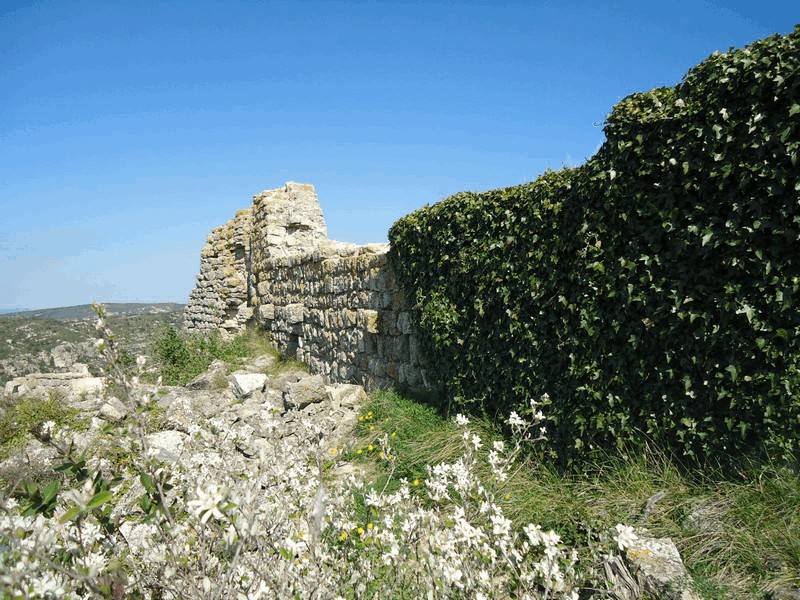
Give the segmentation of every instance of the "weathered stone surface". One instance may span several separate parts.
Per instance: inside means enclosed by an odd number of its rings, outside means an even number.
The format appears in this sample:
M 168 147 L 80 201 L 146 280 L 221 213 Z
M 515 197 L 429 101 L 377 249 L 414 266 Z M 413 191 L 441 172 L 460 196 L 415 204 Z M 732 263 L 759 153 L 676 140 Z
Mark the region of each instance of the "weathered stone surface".
M 240 398 L 247 398 L 256 391 L 263 391 L 267 378 L 266 374 L 259 373 L 251 373 L 239 371 L 233 373 L 228 377 L 231 383 L 235 394 Z
M 166 409 L 165 417 L 166 427 L 187 433 L 193 425 L 214 417 L 236 402 L 237 398 L 230 389 L 218 390 L 189 390 L 179 388 L 168 391 L 167 395 L 161 397 L 158 402 L 159 406 Z
M 292 383 L 288 383 L 284 389 L 283 394 L 284 406 L 288 409 L 303 409 L 312 404 L 316 404 L 324 401 L 328 399 L 328 393 L 327 393 L 324 379 L 318 375 L 311 375 L 302 378 L 298 381 Z
M 188 436 L 182 432 L 174 430 L 167 430 L 154 433 L 147 436 L 147 442 L 150 450 L 157 459 L 167 462 L 175 462 L 179 460 L 185 442 Z
M 104 392 L 104 379 L 99 377 L 92 377 L 86 364 L 75 363 L 71 371 L 67 372 L 47 373 L 34 373 L 13 379 L 5 384 L 4 393 L 7 397 L 14 398 L 26 395 L 31 395 L 39 397 L 44 397 L 53 392 L 61 393 L 69 400 L 87 396 L 98 397 Z
M 644 530 L 637 530 L 638 538 L 625 550 L 625 557 L 631 571 L 636 577 L 645 593 L 659 599 L 668 600 L 700 600 L 699 596 L 693 591 L 693 582 L 681 559 L 680 555 L 673 541 L 668 538 L 650 538 Z
M 251 230 L 252 226 L 252 211 L 248 209 L 238 212 L 234 219 L 212 231 L 201 253 L 201 267 L 196 279 L 196 287 L 192 290 L 184 313 L 187 330 L 191 333 L 208 333 L 216 330 L 225 338 L 240 332 L 253 313 L 253 307 L 248 304 L 248 296 Z
M 333 410 L 337 410 L 341 408 L 354 410 L 363 405 L 368 400 L 367 395 L 363 387 L 352 384 L 338 384 L 334 385 L 330 385 L 325 388 Z
M 230 366 L 228 363 L 219 359 L 215 359 L 206 370 L 187 383 L 185 387 L 192 390 L 199 390 L 219 388 L 224 381 L 227 386 L 226 375 L 227 371 Z
M 248 372 L 257 373 L 266 373 L 275 365 L 277 358 L 271 355 L 264 355 L 251 359 L 242 365 L 242 369 Z
M 111 397 L 99 408 L 99 416 L 105 420 L 111 422 L 118 422 L 124 419 L 128 414 L 128 409 L 120 400 L 114 397 Z
M 251 315 L 260 326 L 268 330 L 276 347 L 285 354 L 302 361 L 331 383 L 355 383 L 374 389 L 400 384 L 419 389 L 426 389 L 425 358 L 420 352 L 408 305 L 395 280 L 388 254 L 389 244 L 356 245 L 328 240 L 323 216 L 313 186 L 289 182 L 283 187 L 255 195 L 252 207 L 224 226 L 213 231 L 203 252 L 197 286 L 192 292 L 184 315 L 188 331 L 219 331 L 224 335 L 240 332 Z

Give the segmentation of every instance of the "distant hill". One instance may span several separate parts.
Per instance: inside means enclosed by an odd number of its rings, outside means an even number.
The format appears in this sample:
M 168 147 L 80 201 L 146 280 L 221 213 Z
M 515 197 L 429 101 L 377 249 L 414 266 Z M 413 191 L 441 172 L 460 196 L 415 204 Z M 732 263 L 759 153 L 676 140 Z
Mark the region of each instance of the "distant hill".
M 89 304 L 75 306 L 11 312 L 0 311 L 0 318 L 41 318 L 59 320 L 77 320 L 94 318 L 96 315 Z M 104 305 L 110 315 L 122 315 L 126 316 L 141 315 L 151 315 L 162 314 L 182 310 L 185 305 L 177 303 L 109 303 Z

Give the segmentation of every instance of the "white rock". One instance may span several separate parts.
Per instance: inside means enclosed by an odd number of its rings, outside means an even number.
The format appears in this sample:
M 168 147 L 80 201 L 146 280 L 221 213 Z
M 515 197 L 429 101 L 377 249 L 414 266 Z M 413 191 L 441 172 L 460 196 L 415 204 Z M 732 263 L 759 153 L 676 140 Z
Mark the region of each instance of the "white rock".
M 147 436 L 147 442 L 150 450 L 157 459 L 168 462 L 174 462 L 178 461 L 185 442 L 188 436 L 181 432 L 173 430 L 168 430 L 154 433 Z
M 693 582 L 681 559 L 680 555 L 673 541 L 668 538 L 654 538 L 647 536 L 645 530 L 637 530 L 638 538 L 625 550 L 625 556 L 632 572 L 640 583 L 645 592 L 653 595 L 653 597 L 665 600 L 700 600 L 699 596 L 693 591 Z
M 126 417 L 128 413 L 127 407 L 118 399 L 114 397 L 110 397 L 101 407 L 99 411 L 99 416 L 109 422 L 116 422 L 120 421 Z
M 350 384 L 338 384 L 326 386 L 325 388 L 334 410 L 341 408 L 355 409 L 363 405 L 367 399 L 367 395 L 362 386 Z
M 263 391 L 267 378 L 266 374 L 258 373 L 236 372 L 233 373 L 228 377 L 238 398 L 246 398 L 256 391 Z

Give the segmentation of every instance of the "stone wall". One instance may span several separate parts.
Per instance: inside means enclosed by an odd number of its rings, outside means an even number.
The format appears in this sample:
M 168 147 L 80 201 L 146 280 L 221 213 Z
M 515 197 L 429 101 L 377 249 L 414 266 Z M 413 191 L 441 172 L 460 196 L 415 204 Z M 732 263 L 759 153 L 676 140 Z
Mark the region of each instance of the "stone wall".
M 236 219 L 212 232 L 203 251 L 197 286 L 190 296 L 185 315 L 187 331 L 196 332 L 219 330 L 224 336 L 238 333 L 251 318 L 271 334 L 275 346 L 282 352 L 307 364 L 314 373 L 323 374 L 330 382 L 359 384 L 371 389 L 402 385 L 415 389 L 426 389 L 424 364 L 405 299 L 397 287 L 390 263 L 388 244 L 357 245 L 329 240 L 322 212 L 313 186 L 289 182 L 283 187 L 256 195 L 251 208 L 238 214 Z
M 201 253 L 201 265 L 195 288 L 191 291 L 184 314 L 187 330 L 192 333 L 208 333 L 217 329 L 225 336 L 234 335 L 243 329 L 253 312 L 249 304 L 248 287 L 251 261 L 250 250 L 252 223 L 252 209 L 238 211 L 234 219 L 212 231 Z

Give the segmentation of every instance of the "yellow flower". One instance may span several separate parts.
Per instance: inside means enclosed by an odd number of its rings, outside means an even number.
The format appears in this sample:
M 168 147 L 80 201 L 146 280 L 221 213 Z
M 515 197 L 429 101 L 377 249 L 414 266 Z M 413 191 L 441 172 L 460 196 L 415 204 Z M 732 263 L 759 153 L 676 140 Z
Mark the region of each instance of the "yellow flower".
M 386 417 L 384 422 L 388 423 L 389 421 L 390 423 L 390 418 L 388 417 Z
M 370 444 L 367 449 L 369 450 L 367 451 L 372 451 L 374 450 L 374 446 Z
M 347 539 L 348 535 L 346 531 L 342 531 L 342 532 L 339 537 L 340 541 L 344 541 Z
M 375 426 L 374 425 L 370 425 L 369 430 L 374 430 Z
M 368 530 L 372 530 L 374 526 L 372 522 L 368 523 L 367 528 Z
M 364 416 L 359 416 L 358 420 L 361 422 L 365 421 L 364 420 Z
M 357 530 L 357 531 L 359 535 L 363 535 L 364 533 L 364 529 L 361 527 L 360 526 Z
M 382 452 L 380 452 L 379 455 L 380 458 L 383 458 L 384 457 L 384 453 Z
M 337 448 L 333 448 L 330 451 L 330 453 L 332 456 L 336 456 L 338 452 L 338 450 Z
M 373 412 L 372 411 L 368 411 L 367 415 L 369 416 L 367 417 L 371 417 L 373 416 Z
M 509 494 L 511 493 L 506 493 L 504 497 L 506 501 L 507 500 L 510 500 L 511 495 Z
M 358 455 L 361 455 L 363 453 L 363 449 L 358 449 L 357 452 Z
M 420 483 L 419 479 L 415 479 L 413 482 L 414 487 L 415 486 L 419 486 L 420 484 Z
M 396 436 L 396 432 L 393 432 L 390 437 L 393 438 L 397 437 Z

